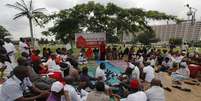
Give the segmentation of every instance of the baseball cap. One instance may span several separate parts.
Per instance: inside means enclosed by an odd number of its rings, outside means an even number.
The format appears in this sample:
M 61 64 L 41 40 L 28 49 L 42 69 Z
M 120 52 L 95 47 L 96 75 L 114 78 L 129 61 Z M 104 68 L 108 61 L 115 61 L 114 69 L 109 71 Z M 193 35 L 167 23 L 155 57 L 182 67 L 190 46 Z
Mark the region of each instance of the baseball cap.
M 51 87 L 51 91 L 53 91 L 57 93 L 58 93 L 62 90 L 64 86 L 61 82 L 57 81 L 53 83 Z

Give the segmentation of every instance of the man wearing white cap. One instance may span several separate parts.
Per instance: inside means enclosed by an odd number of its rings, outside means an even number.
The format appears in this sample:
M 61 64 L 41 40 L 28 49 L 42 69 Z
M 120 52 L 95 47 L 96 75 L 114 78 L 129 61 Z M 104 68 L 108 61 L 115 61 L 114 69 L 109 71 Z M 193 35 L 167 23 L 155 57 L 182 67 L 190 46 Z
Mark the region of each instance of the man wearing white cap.
M 64 92 L 63 87 L 64 89 L 64 86 L 61 82 L 57 81 L 53 83 L 51 89 L 51 93 L 47 100 L 48 101 L 61 101 L 61 95 L 63 95 L 64 93 L 65 99 L 67 101 L 71 101 L 69 96 L 68 93 L 69 92 Z

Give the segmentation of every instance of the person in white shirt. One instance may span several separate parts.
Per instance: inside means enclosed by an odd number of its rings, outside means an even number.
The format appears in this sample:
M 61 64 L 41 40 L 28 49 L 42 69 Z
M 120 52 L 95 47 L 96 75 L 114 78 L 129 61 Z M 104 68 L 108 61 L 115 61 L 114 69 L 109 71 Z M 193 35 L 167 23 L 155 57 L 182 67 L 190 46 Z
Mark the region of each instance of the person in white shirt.
M 181 48 L 182 50 L 183 51 L 188 52 L 188 49 L 189 47 L 187 43 L 184 43 Z
M 81 64 L 82 65 L 83 64 L 87 64 L 88 63 L 86 58 L 84 57 L 83 53 L 80 53 L 80 55 L 78 59 L 80 65 Z
M 20 53 L 27 52 L 25 53 L 29 54 L 29 46 L 26 44 L 24 39 L 20 38 L 19 47 L 19 48 Z
M 81 99 L 77 92 L 76 93 L 76 89 L 72 86 L 73 81 L 74 81 L 73 77 L 69 76 L 67 76 L 63 79 L 65 80 L 64 91 L 68 91 L 71 101 L 80 101 Z M 61 98 L 61 101 L 65 101 L 65 97 L 63 95 Z
M 58 65 L 57 65 L 55 60 L 56 58 L 56 54 L 52 53 L 51 56 L 50 60 L 49 58 L 48 61 L 44 64 L 48 66 L 48 71 L 61 71 L 60 68 L 62 68 Z
M 158 79 L 153 79 L 151 82 L 151 88 L 150 88 L 146 91 L 145 92 L 147 96 L 148 101 L 165 101 L 165 96 L 164 89 L 162 87 L 161 81 Z
M 143 68 L 143 72 L 145 73 L 145 81 L 150 83 L 153 78 L 155 77 L 154 73 L 154 69 L 153 68 L 150 64 L 151 63 L 145 63 L 148 65 Z
M 190 75 L 190 71 L 186 63 L 187 62 L 181 62 L 179 65 L 179 69 L 175 72 L 172 73 L 171 76 L 174 80 L 182 80 L 189 79 Z
M 140 73 L 139 68 L 135 65 L 134 65 L 131 63 L 128 64 L 130 65 L 129 68 L 130 66 L 133 70 L 132 69 L 131 79 L 134 79 L 139 80 L 140 78 Z M 137 63 L 136 62 L 136 64 L 137 64 Z
M 105 68 L 106 68 L 104 63 L 101 63 L 99 67 L 97 67 L 95 77 L 96 78 L 101 79 L 99 80 L 104 82 L 107 78 L 106 77 L 105 70 L 104 72 Z
M 16 63 L 15 55 L 16 53 L 16 49 L 14 45 L 13 44 L 12 42 L 11 44 L 11 40 L 7 38 L 5 40 L 5 44 L 3 45 L 7 52 L 13 66 L 14 66 L 18 65 Z
M 140 56 L 138 60 L 141 64 L 142 62 L 143 64 L 144 58 L 140 53 Z
M 122 101 L 147 101 L 147 97 L 145 93 L 146 92 L 140 91 L 140 86 L 138 80 L 131 80 L 130 85 L 130 87 L 132 91 L 132 93 L 127 96 L 127 98 L 119 100 Z
M 49 93 L 48 92 L 44 92 L 38 89 L 34 86 L 32 84 L 28 77 L 29 75 L 29 69 L 25 66 L 17 66 L 13 71 L 13 75 L 3 83 L 1 88 L 0 91 L 0 101 L 27 101 L 34 100 L 38 98 L 45 97 L 47 97 Z M 24 97 L 23 93 L 27 91 L 27 87 L 28 88 L 32 91 L 37 93 L 40 94 L 32 97 Z

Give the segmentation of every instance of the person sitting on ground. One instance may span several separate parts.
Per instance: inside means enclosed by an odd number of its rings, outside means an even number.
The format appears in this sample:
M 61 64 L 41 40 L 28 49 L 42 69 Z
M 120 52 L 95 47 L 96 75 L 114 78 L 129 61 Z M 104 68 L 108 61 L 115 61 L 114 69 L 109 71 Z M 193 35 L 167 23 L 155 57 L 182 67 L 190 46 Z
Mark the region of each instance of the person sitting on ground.
M 50 78 L 44 78 L 42 77 L 33 70 L 31 66 L 28 66 L 27 60 L 23 58 L 18 58 L 17 61 L 18 61 L 18 65 L 21 66 L 27 66 L 27 67 L 29 70 L 29 77 L 31 82 L 38 88 L 42 90 L 48 90 L 51 86 L 52 83 L 56 81 L 55 80 Z
M 41 61 L 41 57 L 39 56 L 40 52 L 40 50 L 33 50 L 32 52 L 31 59 L 31 63 L 32 61 L 34 71 L 39 74 L 40 67 Z
M 68 91 L 69 93 L 70 99 L 73 101 L 80 101 L 80 97 L 76 91 L 77 90 L 73 87 L 74 79 L 74 78 L 70 76 L 66 76 L 64 79 L 65 83 L 64 87 L 64 91 Z M 64 97 L 65 96 L 62 96 L 61 101 L 66 101 Z
M 117 78 L 121 81 L 117 87 L 120 89 L 118 90 L 117 94 L 123 98 L 126 98 L 129 92 L 128 93 L 129 88 L 129 85 L 130 81 L 127 75 L 123 74 L 121 75 Z
M 148 101 L 165 101 L 165 97 L 164 90 L 162 87 L 161 81 L 158 79 L 153 79 L 151 82 L 151 88 L 150 88 L 145 92 L 147 96 Z
M 106 96 L 105 90 L 105 86 L 104 82 L 102 82 L 98 81 L 98 83 L 97 81 L 95 85 L 96 91 L 93 91 L 88 94 L 87 97 L 86 101 L 109 101 L 110 99 L 110 98 L 107 94 Z
M 81 98 L 81 101 L 86 101 L 86 98 L 88 94 L 91 90 L 92 92 L 92 89 L 88 89 L 88 86 L 87 81 L 88 83 L 87 79 L 83 78 L 80 78 L 79 82 L 78 83 L 77 91 Z M 89 91 L 89 92 L 88 92 L 88 91 Z
M 55 58 L 56 60 L 56 54 L 52 53 L 51 56 L 46 63 L 47 66 L 48 64 L 48 71 L 60 71 L 60 66 L 56 64 Z
M 47 48 L 45 47 L 43 47 L 42 53 L 42 57 L 43 61 L 47 61 L 49 57 Z
M 169 68 L 167 72 L 171 75 L 172 72 L 176 72 L 176 71 L 178 68 L 178 64 L 175 62 L 174 62 L 171 68 Z
M 162 63 L 161 68 L 160 66 L 160 71 L 164 72 L 168 70 L 171 66 L 171 61 L 167 56 Z
M 147 97 L 145 93 L 146 92 L 141 91 L 141 90 L 138 80 L 131 80 L 130 85 L 131 94 L 128 95 L 127 98 L 121 100 L 124 101 L 147 101 Z
M 132 72 L 134 67 L 135 67 L 129 60 L 127 63 L 127 67 L 124 74 L 126 74 L 129 79 L 130 80 L 132 76 Z
M 37 88 L 33 85 L 32 84 L 28 77 L 29 77 L 29 71 L 27 67 L 25 66 L 17 66 L 13 71 L 13 75 L 3 83 L 3 84 L 0 91 L 0 95 L 1 101 L 25 101 L 36 100 L 37 98 L 46 97 L 48 96 L 49 92 L 42 91 Z M 32 91 L 37 94 L 37 95 L 29 97 L 26 97 L 29 90 L 28 89 L 28 88 Z
M 90 87 L 92 90 L 94 87 L 94 86 L 91 81 L 93 80 L 97 80 L 96 79 L 88 75 L 88 68 L 87 67 L 83 67 L 80 75 L 80 79 L 85 79 L 87 82 L 87 87 Z
M 68 92 L 63 90 L 64 86 L 61 82 L 57 81 L 58 82 L 54 82 L 51 87 L 51 92 L 47 100 L 48 101 L 61 101 L 61 95 L 64 95 L 65 99 L 65 101 L 72 101 L 70 98 L 69 93 Z
M 148 61 L 147 63 L 146 61 L 145 65 L 147 65 L 143 68 L 144 76 L 145 74 L 144 78 L 145 76 L 145 81 L 149 83 L 150 83 L 153 78 L 155 77 L 154 73 L 154 69 L 153 68 Z
M 81 52 L 80 55 L 78 59 L 80 65 L 81 64 L 87 64 L 88 63 L 86 58 L 85 57 Z
M 104 63 L 101 63 L 100 66 L 97 67 L 95 77 L 100 79 L 99 80 L 99 81 L 103 81 L 103 82 L 108 79 L 106 77 L 105 70 L 106 68 Z
M 175 72 L 174 71 L 171 75 L 173 79 L 177 81 L 178 80 L 184 80 L 189 79 L 190 75 L 190 72 L 188 67 L 186 63 L 185 62 L 181 62 L 179 65 L 179 69 Z
M 136 66 L 140 64 L 139 63 L 135 63 L 134 67 L 132 71 L 131 79 L 132 79 L 140 80 L 140 72 L 138 67 Z
M 31 60 L 31 58 L 28 53 L 24 52 L 22 52 L 21 55 L 21 57 L 25 59 L 26 61 L 27 59 L 26 63 L 30 66 L 32 65 Z

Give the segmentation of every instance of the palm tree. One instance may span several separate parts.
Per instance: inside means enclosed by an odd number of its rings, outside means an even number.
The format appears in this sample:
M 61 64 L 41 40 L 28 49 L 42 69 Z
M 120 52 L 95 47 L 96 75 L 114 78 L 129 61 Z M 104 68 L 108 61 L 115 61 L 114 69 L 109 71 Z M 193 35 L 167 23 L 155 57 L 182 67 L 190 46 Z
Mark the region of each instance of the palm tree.
M 40 11 L 45 10 L 45 8 L 39 8 L 35 9 L 33 8 L 33 4 L 32 0 L 30 0 L 29 4 L 26 4 L 24 0 L 19 0 L 21 1 L 14 3 L 16 4 L 7 4 L 7 6 L 8 6 L 20 11 L 20 12 L 15 15 L 13 19 L 14 20 L 21 17 L 25 17 L 24 16 L 28 18 L 30 27 L 30 31 L 31 37 L 32 46 L 34 47 L 34 43 L 33 30 L 33 26 L 32 21 L 35 20 L 35 21 L 38 25 L 42 26 L 40 22 L 38 21 L 38 17 L 39 18 L 44 15 L 44 13 Z

